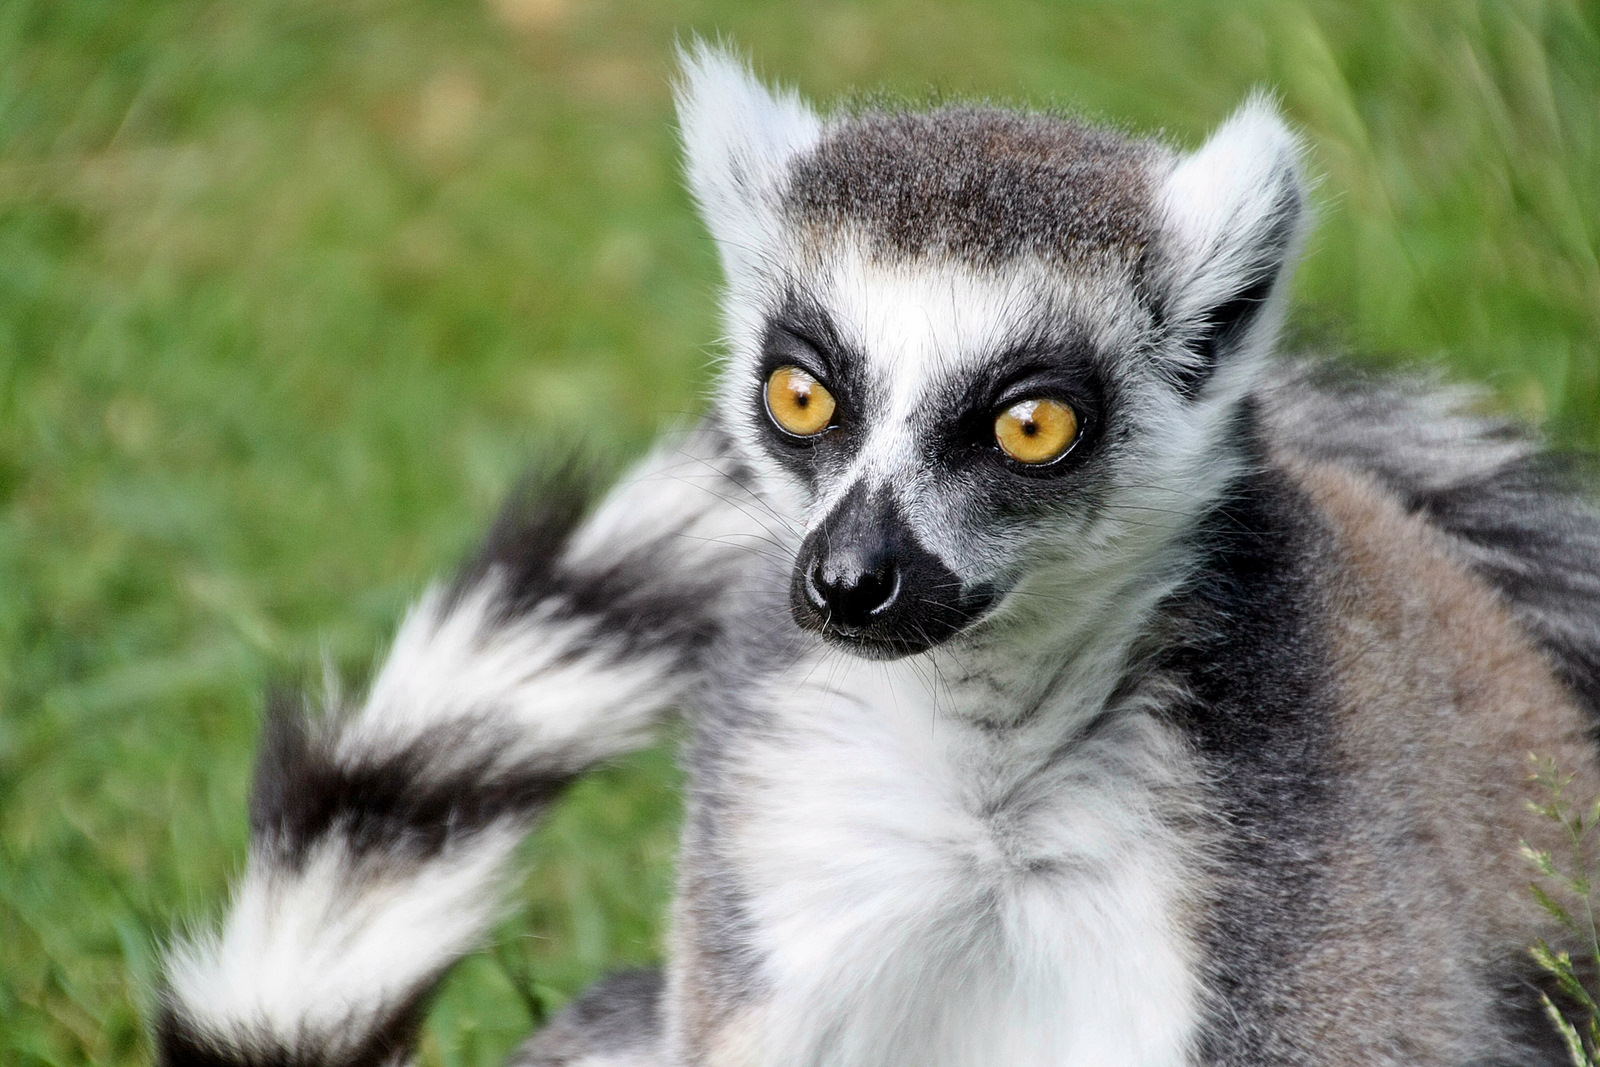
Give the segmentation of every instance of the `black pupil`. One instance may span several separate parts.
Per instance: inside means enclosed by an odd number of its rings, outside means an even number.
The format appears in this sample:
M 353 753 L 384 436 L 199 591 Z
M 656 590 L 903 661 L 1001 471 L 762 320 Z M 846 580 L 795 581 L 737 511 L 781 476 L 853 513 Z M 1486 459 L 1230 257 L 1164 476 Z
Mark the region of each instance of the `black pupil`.
M 809 391 L 803 390 L 798 388 L 794 390 L 793 399 L 797 407 L 804 409 L 809 405 Z
M 1035 436 L 1039 431 L 1038 424 L 1031 419 L 1022 423 L 1022 432 L 1027 436 Z

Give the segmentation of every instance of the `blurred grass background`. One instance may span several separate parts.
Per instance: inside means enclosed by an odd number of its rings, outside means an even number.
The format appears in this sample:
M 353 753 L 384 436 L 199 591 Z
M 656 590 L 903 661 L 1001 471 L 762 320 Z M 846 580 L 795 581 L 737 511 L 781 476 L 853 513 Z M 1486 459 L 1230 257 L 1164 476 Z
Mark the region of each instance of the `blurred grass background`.
M 618 457 L 640 448 L 662 422 L 699 407 L 714 335 L 714 258 L 678 185 L 668 86 L 673 40 L 687 32 L 730 34 L 767 72 L 825 100 L 857 86 L 949 91 L 1074 106 L 1194 143 L 1255 85 L 1274 85 L 1311 143 L 1322 222 L 1296 289 L 1302 337 L 1349 346 L 1371 361 L 1438 357 L 1573 445 L 1600 445 L 1600 6 L 1568 0 L 978 3 L 970 0 L 800 4 L 621 0 L 8 0 L 0 6 L 0 1064 L 138 1063 L 149 1055 L 139 1020 L 157 973 L 154 945 L 169 929 L 216 912 L 245 846 L 244 796 L 265 679 L 310 676 L 322 658 L 359 677 L 422 582 L 458 560 L 538 442 L 585 440 Z M 670 753 L 656 750 L 585 783 L 530 846 L 528 882 L 495 945 L 453 977 L 432 1016 L 426 1063 L 495 1064 L 531 1022 L 608 967 L 657 957 L 678 811 Z

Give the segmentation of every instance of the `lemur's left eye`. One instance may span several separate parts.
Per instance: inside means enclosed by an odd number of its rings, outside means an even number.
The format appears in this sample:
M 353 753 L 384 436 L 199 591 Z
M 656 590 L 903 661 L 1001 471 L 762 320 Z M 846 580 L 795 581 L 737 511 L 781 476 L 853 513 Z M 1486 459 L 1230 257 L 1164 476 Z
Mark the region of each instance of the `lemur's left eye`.
M 814 376 L 797 366 L 782 366 L 773 371 L 768 380 L 765 393 L 767 409 L 771 418 L 780 428 L 793 435 L 807 437 L 820 433 L 830 425 L 837 406 L 833 396 Z
M 997 416 L 994 427 L 996 441 L 1004 453 L 1017 462 L 1032 465 L 1048 463 L 1062 456 L 1077 440 L 1079 433 L 1079 419 L 1071 405 L 1052 399 L 1038 398 L 1021 401 L 1008 407 Z

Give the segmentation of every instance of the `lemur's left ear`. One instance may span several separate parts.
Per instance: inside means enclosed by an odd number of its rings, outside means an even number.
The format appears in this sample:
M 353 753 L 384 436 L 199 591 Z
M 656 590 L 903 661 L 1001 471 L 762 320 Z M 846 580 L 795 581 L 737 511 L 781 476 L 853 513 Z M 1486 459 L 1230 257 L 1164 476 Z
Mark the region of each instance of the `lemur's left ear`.
M 1307 213 L 1305 184 L 1301 174 L 1299 140 L 1282 119 L 1271 99 L 1259 94 L 1248 101 L 1195 152 L 1179 160 L 1160 190 L 1165 227 L 1162 290 L 1164 320 L 1184 351 L 1174 375 L 1187 396 L 1196 397 L 1225 361 L 1262 350 L 1270 343 L 1293 261 L 1299 250 Z
M 718 247 L 729 282 L 741 281 L 763 256 L 764 245 L 774 231 L 772 215 L 787 165 L 796 154 L 814 145 L 821 135 L 821 119 L 792 91 L 772 91 L 756 79 L 742 60 L 727 49 L 696 40 L 680 50 L 680 74 L 675 93 L 689 188 Z

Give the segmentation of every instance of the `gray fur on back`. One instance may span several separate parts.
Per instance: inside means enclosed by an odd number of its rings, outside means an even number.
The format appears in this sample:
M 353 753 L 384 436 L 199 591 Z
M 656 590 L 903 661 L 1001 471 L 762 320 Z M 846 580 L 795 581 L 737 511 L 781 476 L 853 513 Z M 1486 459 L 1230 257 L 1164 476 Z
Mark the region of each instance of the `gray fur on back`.
M 1326 363 L 1289 363 L 1274 373 L 1262 391 L 1267 419 L 1279 441 L 1304 456 L 1367 471 L 1450 535 L 1476 571 L 1498 589 L 1553 660 L 1558 672 L 1586 707 L 1600 717 L 1600 507 L 1578 487 L 1576 458 L 1550 454 L 1530 430 L 1488 412 L 1488 399 L 1482 389 L 1442 384 L 1437 375 L 1365 376 Z

